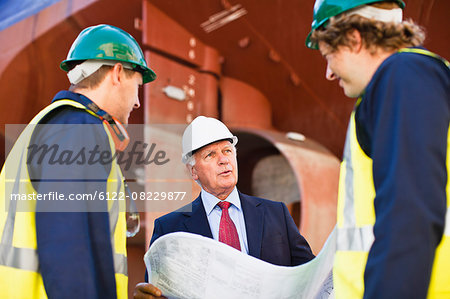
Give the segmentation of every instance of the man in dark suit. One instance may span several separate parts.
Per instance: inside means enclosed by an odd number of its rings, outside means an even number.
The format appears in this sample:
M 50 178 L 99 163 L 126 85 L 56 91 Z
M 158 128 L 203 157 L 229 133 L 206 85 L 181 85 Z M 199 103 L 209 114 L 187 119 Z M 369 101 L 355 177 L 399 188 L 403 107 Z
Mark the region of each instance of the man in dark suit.
M 308 262 L 314 257 L 307 242 L 300 234 L 284 203 L 249 196 L 239 192 L 236 187 L 238 176 L 236 149 L 237 137 L 233 135 L 223 123 L 216 119 L 199 116 L 187 127 L 183 135 L 183 155 L 182 160 L 186 165 L 192 177 L 202 188 L 200 195 L 191 203 L 178 210 L 156 219 L 151 243 L 161 236 L 173 232 L 189 232 L 205 236 L 227 244 L 244 253 L 273 264 L 285 266 L 295 266 Z M 136 286 L 134 298 L 157 298 L 162 295 L 160 290 L 148 283 L 141 283 Z

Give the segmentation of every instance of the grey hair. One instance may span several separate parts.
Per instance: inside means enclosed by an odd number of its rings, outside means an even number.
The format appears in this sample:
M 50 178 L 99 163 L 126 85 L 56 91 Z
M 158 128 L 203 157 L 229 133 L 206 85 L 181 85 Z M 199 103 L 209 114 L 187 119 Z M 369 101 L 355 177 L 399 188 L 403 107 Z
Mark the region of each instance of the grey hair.
M 188 157 L 186 162 L 184 163 L 187 165 L 189 165 L 193 167 L 195 165 L 196 161 L 194 155 L 190 154 Z

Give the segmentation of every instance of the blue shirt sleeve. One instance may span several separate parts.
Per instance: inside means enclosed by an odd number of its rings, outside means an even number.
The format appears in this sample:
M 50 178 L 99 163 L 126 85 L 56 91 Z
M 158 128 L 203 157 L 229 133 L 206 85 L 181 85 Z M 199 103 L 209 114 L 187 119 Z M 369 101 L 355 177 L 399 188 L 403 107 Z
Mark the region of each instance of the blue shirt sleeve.
M 116 298 L 116 289 L 109 217 L 108 212 L 83 212 L 82 209 L 89 209 L 90 203 L 81 201 L 67 204 L 74 204 L 73 208 L 82 211 L 76 212 L 66 212 L 50 211 L 56 203 L 52 202 L 38 202 L 36 216 L 37 247 L 41 273 L 48 298 Z M 86 156 L 91 148 L 99 144 L 99 151 L 109 150 L 109 142 L 99 119 L 82 110 L 66 106 L 62 106 L 42 121 L 48 125 L 43 129 L 37 130 L 33 137 L 33 142 L 50 145 L 55 144 L 59 146 L 58 154 L 67 149 L 77 154 L 84 146 Z M 96 192 L 106 191 L 106 182 L 110 169 L 110 164 L 94 163 L 90 166 L 87 160 L 64 165 L 47 163 L 38 163 L 36 159 L 29 167 L 30 176 L 34 180 L 33 184 L 39 193 L 58 192 L 67 196 L 71 194 L 92 194 Z M 64 124 L 90 124 L 85 131 L 78 126 L 68 130 L 58 129 Z M 95 211 L 99 211 L 100 206 L 96 205 Z
M 447 143 L 450 115 L 449 109 L 450 89 L 448 69 L 437 59 L 418 54 L 402 53 L 393 55 L 382 64 L 373 77 L 356 112 L 358 139 L 364 150 L 373 160 L 373 177 L 376 194 L 374 203 L 376 218 L 374 229 L 375 240 L 369 254 L 364 277 L 365 283 L 365 291 L 364 298 L 426 298 L 436 248 L 441 240 L 445 223 L 447 171 L 446 166 Z

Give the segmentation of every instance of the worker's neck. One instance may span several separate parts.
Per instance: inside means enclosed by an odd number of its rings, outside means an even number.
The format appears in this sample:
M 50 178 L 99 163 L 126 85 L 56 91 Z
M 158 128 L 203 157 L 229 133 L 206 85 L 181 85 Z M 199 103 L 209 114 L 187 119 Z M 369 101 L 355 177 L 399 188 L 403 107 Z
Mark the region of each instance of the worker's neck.
M 81 94 L 89 99 L 93 102 L 101 109 L 107 112 L 107 105 L 108 93 L 107 89 L 103 88 L 102 89 L 100 85 L 99 87 L 93 89 L 87 88 L 77 88 L 71 89 L 71 91 L 76 93 Z
M 365 86 L 369 83 L 375 73 L 382 63 L 391 55 L 397 51 L 394 50 L 390 51 L 386 51 L 378 47 L 375 51 L 371 51 L 367 49 L 362 49 L 362 50 L 356 59 L 360 59 L 356 63 L 360 66 L 361 70 L 361 77 L 364 77 L 366 81 Z

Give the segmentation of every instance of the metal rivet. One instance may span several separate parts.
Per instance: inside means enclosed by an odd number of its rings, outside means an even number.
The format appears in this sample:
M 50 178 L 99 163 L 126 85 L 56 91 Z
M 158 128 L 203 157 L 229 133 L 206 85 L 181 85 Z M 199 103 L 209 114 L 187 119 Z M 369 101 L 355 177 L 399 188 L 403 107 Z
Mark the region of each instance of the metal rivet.
M 195 59 L 195 51 L 191 49 L 190 51 L 189 49 L 188 56 L 190 59 Z
M 194 109 L 194 105 L 193 101 L 188 101 L 187 104 L 187 110 L 189 111 L 193 111 Z
M 195 76 L 191 74 L 190 76 L 189 74 L 188 80 L 188 84 L 190 85 L 194 85 L 196 80 L 196 77 Z
M 195 47 L 196 45 L 196 39 L 192 37 L 189 39 L 189 43 L 191 47 Z
M 245 37 L 241 39 L 238 42 L 239 47 L 242 48 L 247 48 L 249 46 L 250 42 L 250 38 L 249 37 Z

